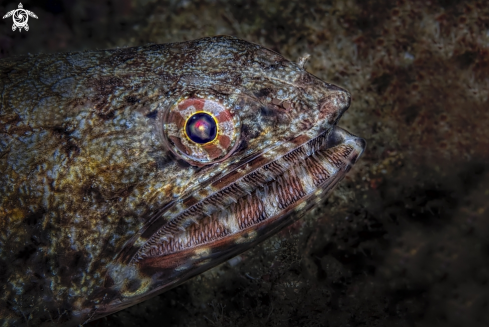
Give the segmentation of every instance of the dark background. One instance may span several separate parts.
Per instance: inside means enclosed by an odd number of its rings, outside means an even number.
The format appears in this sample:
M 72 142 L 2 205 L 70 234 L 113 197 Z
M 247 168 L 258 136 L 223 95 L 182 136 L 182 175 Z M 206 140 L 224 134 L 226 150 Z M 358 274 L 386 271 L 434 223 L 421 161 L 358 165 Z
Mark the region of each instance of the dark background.
M 234 35 L 266 46 L 293 60 L 306 53 L 312 54 L 306 68 L 318 77 L 349 89 L 353 96 L 352 106 L 339 124 L 364 138 L 369 142 L 366 153 L 329 199 L 297 223 L 249 251 L 175 289 L 121 312 L 95 322 L 89 326 L 489 326 L 489 49 L 489 6 L 487 1 L 434 0 L 430 1 L 213 1 L 45 1 L 22 1 L 24 8 L 35 12 L 40 19 L 29 18 L 30 31 L 11 32 L 12 18 L 0 20 L 0 56 L 5 57 L 28 53 L 91 50 L 188 40 L 218 34 Z M 0 15 L 17 8 L 18 1 L 0 5 Z

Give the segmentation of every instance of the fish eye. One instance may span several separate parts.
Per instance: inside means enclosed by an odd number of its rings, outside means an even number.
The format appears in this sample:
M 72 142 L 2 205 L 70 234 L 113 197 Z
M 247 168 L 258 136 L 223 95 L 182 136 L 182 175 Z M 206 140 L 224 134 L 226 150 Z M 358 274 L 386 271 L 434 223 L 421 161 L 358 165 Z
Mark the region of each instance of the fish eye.
M 197 166 L 203 166 L 224 160 L 232 154 L 237 147 L 241 129 L 239 115 L 234 115 L 231 109 L 226 107 L 222 102 L 214 98 L 202 98 L 191 97 L 180 99 L 172 106 L 168 110 L 163 117 L 163 126 L 164 140 L 170 150 L 176 155 L 191 164 Z
M 216 119 L 212 114 L 204 112 L 197 112 L 188 118 L 185 124 L 185 131 L 188 138 L 192 141 L 199 144 L 205 144 L 213 141 L 216 139 L 218 132 L 218 123 Z

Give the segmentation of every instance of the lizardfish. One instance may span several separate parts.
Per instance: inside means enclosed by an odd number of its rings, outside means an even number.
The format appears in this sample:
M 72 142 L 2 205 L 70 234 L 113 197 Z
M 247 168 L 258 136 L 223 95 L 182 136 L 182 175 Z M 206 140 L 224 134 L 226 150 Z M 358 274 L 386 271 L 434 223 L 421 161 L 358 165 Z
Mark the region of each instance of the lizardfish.
M 366 142 L 335 125 L 350 103 L 350 94 L 342 88 L 322 81 L 304 70 L 303 61 L 293 63 L 274 51 L 234 37 L 216 36 L 187 42 L 100 51 L 29 55 L 0 60 L 0 149 L 0 326 L 75 326 L 118 311 L 176 286 L 242 252 L 275 233 L 321 201 L 344 176 L 363 152 Z

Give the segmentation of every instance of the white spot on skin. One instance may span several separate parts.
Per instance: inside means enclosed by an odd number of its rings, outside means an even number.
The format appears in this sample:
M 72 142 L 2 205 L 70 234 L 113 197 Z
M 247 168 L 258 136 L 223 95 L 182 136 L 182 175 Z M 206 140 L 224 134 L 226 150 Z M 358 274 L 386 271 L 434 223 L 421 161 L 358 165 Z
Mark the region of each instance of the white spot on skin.
M 195 260 L 200 259 L 206 257 L 208 257 L 211 253 L 211 249 L 209 248 L 199 248 L 194 251 L 195 255 L 190 258 L 193 260 Z
M 302 202 L 301 204 L 297 206 L 295 210 L 298 211 L 302 210 L 307 204 L 306 202 Z
M 224 111 L 225 110 L 221 105 L 216 102 L 212 101 L 205 101 L 203 108 L 203 111 L 208 111 L 215 115 L 213 116 L 218 116 L 220 112 Z
M 233 122 L 229 121 L 226 121 L 219 123 L 219 129 L 221 133 L 231 136 L 231 135 L 234 130 L 234 126 Z
M 210 259 L 206 259 L 206 260 L 201 261 L 195 264 L 198 266 L 201 266 L 209 263 L 213 260 Z
M 189 269 L 192 266 L 186 265 L 180 265 L 182 266 L 177 266 L 174 270 L 179 272 L 182 271 Z
M 147 278 L 142 279 L 138 278 L 141 282 L 141 283 L 138 289 L 133 292 L 127 292 L 129 291 L 123 292 L 121 294 L 122 296 L 127 297 L 131 297 L 139 295 L 144 293 L 148 291 L 152 283 L 151 284 L 151 279 Z
M 180 115 L 185 119 L 197 111 L 195 107 L 194 106 L 190 106 L 182 110 L 179 110 Z

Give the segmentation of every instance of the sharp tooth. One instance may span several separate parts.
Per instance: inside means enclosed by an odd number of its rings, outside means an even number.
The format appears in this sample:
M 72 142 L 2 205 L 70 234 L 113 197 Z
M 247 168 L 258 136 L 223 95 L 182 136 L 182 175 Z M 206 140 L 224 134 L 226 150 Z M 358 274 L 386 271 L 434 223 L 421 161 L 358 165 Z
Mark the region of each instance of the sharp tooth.
M 289 169 L 290 165 L 289 163 L 282 158 L 281 158 L 277 160 L 277 162 L 281 167 L 284 171 L 285 170 Z
M 328 175 L 332 176 L 333 175 L 339 170 L 334 163 L 332 163 L 330 159 L 325 155 L 322 155 L 324 159 L 317 162 L 330 174 Z
M 313 152 L 311 156 L 313 157 L 313 159 L 319 162 L 320 160 L 317 155 L 318 153 L 317 152 Z
M 267 184 L 264 184 L 263 189 L 263 198 L 267 198 L 268 197 L 269 189 Z
M 324 154 L 320 152 L 316 152 L 316 154 L 320 161 L 323 161 L 328 159 Z
M 283 180 L 286 182 L 290 180 L 290 176 L 289 171 L 285 171 L 282 176 L 283 176 Z
M 278 175 L 280 176 L 277 176 L 277 183 L 282 186 L 284 185 L 284 179 L 282 175 Z
M 273 180 L 275 180 L 275 177 L 271 171 L 267 170 L 265 170 L 261 169 L 261 173 L 265 176 L 267 182 Z
M 240 186 L 243 191 L 245 191 L 249 196 L 251 193 L 252 189 L 253 188 L 249 186 L 249 184 L 243 181 L 241 181 L 239 186 Z
M 304 190 L 306 194 L 310 193 L 314 191 L 316 187 L 315 188 L 314 182 L 310 175 L 302 164 L 301 166 L 296 167 L 299 180 L 302 185 Z
M 275 181 L 271 183 L 271 186 L 273 195 L 276 195 L 277 191 L 276 186 L 277 181 Z
M 205 207 L 205 214 L 209 216 L 214 212 L 219 211 L 220 211 L 218 207 L 215 205 L 211 204 L 207 204 Z
M 271 200 L 270 198 L 270 204 L 277 208 L 279 205 L 279 197 L 280 195 L 277 188 L 277 185 L 279 181 L 274 181 L 273 183 L 272 181 L 272 186 L 273 196 Z

